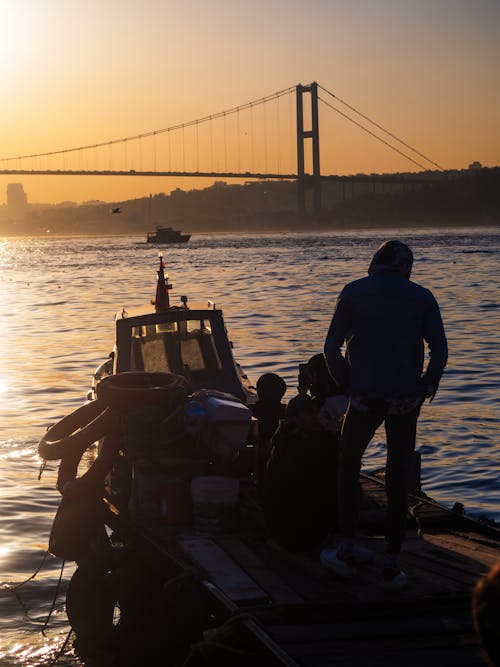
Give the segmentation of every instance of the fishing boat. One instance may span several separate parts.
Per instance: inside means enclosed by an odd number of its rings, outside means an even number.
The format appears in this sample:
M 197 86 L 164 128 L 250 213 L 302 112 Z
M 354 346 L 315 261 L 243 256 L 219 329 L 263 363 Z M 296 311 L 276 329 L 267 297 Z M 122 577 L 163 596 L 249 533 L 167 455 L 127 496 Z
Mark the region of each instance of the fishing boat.
M 147 237 L 147 243 L 164 244 L 168 244 L 187 243 L 190 238 L 190 234 L 183 233 L 179 230 L 176 230 L 171 227 L 157 226 L 155 232 L 148 232 Z
M 257 422 L 251 412 L 257 396 L 252 383 L 235 359 L 221 310 L 211 303 L 205 308 L 193 308 L 184 295 L 178 304 L 171 304 L 171 288 L 161 256 L 153 308 L 143 312 L 121 311 L 117 314 L 114 350 L 96 371 L 87 402 L 48 430 L 38 444 L 41 458 L 60 461 L 57 485 L 63 496 L 51 532 L 49 549 L 55 555 L 78 564 L 67 588 L 66 611 L 76 637 L 74 647 L 85 664 L 123 666 L 149 664 L 195 667 L 205 665 L 279 666 L 370 665 L 484 665 L 471 617 L 470 594 L 475 581 L 499 558 L 500 534 L 498 527 L 447 509 L 416 488 L 411 495 L 407 538 L 401 560 L 410 577 L 407 589 L 394 594 L 377 585 L 385 547 L 382 536 L 386 503 L 383 471 L 362 477 L 362 543 L 374 552 L 374 563 L 360 570 L 355 580 L 338 580 L 324 569 L 317 554 L 294 554 L 270 539 L 257 490 L 259 480 Z

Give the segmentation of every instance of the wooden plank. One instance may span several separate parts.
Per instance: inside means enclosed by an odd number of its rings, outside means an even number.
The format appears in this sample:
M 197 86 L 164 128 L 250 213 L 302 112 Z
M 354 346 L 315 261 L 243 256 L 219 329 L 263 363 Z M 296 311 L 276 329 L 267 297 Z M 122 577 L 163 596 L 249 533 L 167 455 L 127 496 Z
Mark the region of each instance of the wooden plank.
M 415 591 L 419 597 L 426 595 L 441 595 L 444 593 L 467 593 L 470 589 L 470 583 L 457 576 L 454 576 L 453 572 L 450 568 L 442 567 L 435 563 L 434 564 L 418 555 L 409 551 L 404 550 L 401 558 L 402 566 L 408 577 L 409 589 Z
M 299 595 L 291 588 L 273 571 L 241 540 L 234 537 L 227 537 L 225 536 L 217 539 L 217 543 L 254 579 L 259 586 L 267 592 L 275 604 L 300 604 L 304 602 L 303 598 Z
M 480 564 L 478 564 L 473 568 L 468 565 L 466 561 L 462 562 L 447 558 L 446 554 L 434 554 L 421 551 L 413 554 L 419 561 L 419 566 L 423 568 L 428 568 L 430 572 L 438 573 L 442 576 L 445 576 L 451 580 L 470 585 L 474 584 L 480 576 L 484 574 L 488 571 L 488 567 Z
M 260 627 L 250 619 L 244 617 L 234 620 L 245 624 L 252 631 L 281 663 L 287 665 L 299 664 L 303 667 L 390 667 L 420 667 L 424 664 L 428 667 L 484 667 L 475 633 L 468 631 L 471 623 L 463 609 L 455 615 L 439 617 L 440 627 L 432 631 L 432 622 L 425 610 L 419 608 L 418 615 L 409 613 L 406 619 L 395 609 L 395 618 L 386 618 L 382 627 L 374 627 L 374 617 L 370 612 L 361 625 L 355 618 L 352 623 L 340 619 L 338 623 L 313 625 L 311 633 L 306 624 L 272 625 L 272 619 L 261 619 L 265 627 Z M 237 609 L 228 599 L 227 610 L 237 614 Z M 428 599 L 428 605 L 432 610 L 432 601 Z M 316 631 L 316 636 L 310 636 Z
M 383 647 L 373 643 L 366 644 L 362 642 L 338 645 L 323 645 L 317 646 L 305 645 L 292 652 L 292 656 L 304 667 L 403 667 L 446 667 L 486 667 L 478 645 L 472 641 L 465 644 L 457 641 L 437 646 L 424 647 L 420 645 L 408 646 L 399 646 L 395 644 Z
M 478 542 L 474 542 L 473 539 L 457 535 L 446 533 L 447 534 L 428 533 L 423 536 L 424 540 L 438 547 L 448 550 L 453 557 L 458 559 L 464 557 L 469 559 L 470 564 L 476 564 L 479 571 L 484 571 L 484 567 L 488 568 L 500 560 L 500 542 L 495 546 L 493 542 L 491 546 Z
M 438 617 L 434 616 L 420 617 L 409 615 L 405 617 L 377 619 L 370 619 L 362 621 L 292 625 L 268 625 L 266 629 L 272 638 L 277 642 L 291 644 L 295 643 L 316 642 L 353 639 L 365 641 L 371 639 L 381 641 L 384 637 L 396 642 L 401 636 L 406 638 L 424 636 L 424 641 L 432 635 L 442 636 L 460 634 L 470 634 L 474 633 L 472 618 L 470 613 L 454 617 Z
M 279 573 L 280 578 L 303 599 L 310 602 L 328 602 L 342 600 L 352 600 L 355 596 L 350 592 L 343 591 L 341 587 L 334 585 L 319 562 L 292 553 L 269 540 L 264 544 L 255 544 L 255 549 L 262 559 L 270 568 Z
M 386 591 L 382 586 L 382 568 L 385 549 L 385 542 L 383 538 L 371 538 L 360 541 L 363 545 L 373 551 L 375 559 L 373 564 L 360 567 L 355 577 L 349 580 L 343 580 L 329 573 L 317 561 L 291 553 L 275 544 L 268 542 L 265 546 L 267 553 L 259 552 L 272 569 L 280 573 L 280 577 L 307 602 L 316 603 L 333 603 L 356 600 L 362 603 L 378 600 L 382 601 L 393 600 L 396 594 L 398 600 L 407 599 L 409 600 L 428 595 L 468 591 L 467 587 L 454 581 L 450 581 L 422 566 L 422 561 L 414 557 L 405 560 L 407 554 L 403 554 L 402 565 L 408 575 L 409 585 L 407 589 L 400 592 Z
M 261 656 L 259 660 L 259 664 L 266 665 L 269 663 L 263 658 L 270 656 L 272 660 L 272 665 L 280 664 L 286 667 L 300 667 L 288 653 L 268 635 L 249 614 L 241 614 L 240 610 L 226 595 L 210 582 L 204 581 L 203 585 L 205 589 L 213 599 L 222 607 L 226 609 L 231 615 L 222 625 L 207 632 L 207 638 L 211 641 L 216 641 L 220 632 L 224 632 L 230 623 L 241 624 L 245 629 L 264 649 L 268 656 Z M 224 641 L 227 642 L 227 637 L 224 637 Z
M 479 546 L 477 550 L 464 549 L 463 539 L 457 538 L 449 540 L 446 536 L 426 536 L 421 540 L 414 541 L 409 545 L 405 545 L 404 551 L 406 560 L 412 565 L 428 571 L 430 576 L 437 575 L 448 581 L 455 582 L 458 589 L 471 588 L 480 576 L 488 570 L 488 565 L 483 564 L 485 560 L 489 560 L 491 556 L 483 551 L 484 547 Z
M 478 666 L 484 664 L 481 655 L 476 634 L 470 627 L 471 623 L 464 616 L 456 618 L 456 622 L 448 626 L 447 619 L 441 619 L 441 625 L 433 629 L 431 624 L 424 627 L 422 618 L 408 618 L 407 626 L 401 617 L 386 619 L 383 626 L 377 628 L 371 625 L 375 619 L 366 619 L 364 623 L 341 623 L 320 629 L 315 636 L 311 631 L 307 637 L 306 627 L 301 634 L 301 628 L 266 628 L 270 635 L 293 657 L 302 665 L 311 667 L 332 666 L 360 667 L 366 665 L 373 667 L 419 667 L 423 665 L 434 667 Z M 415 628 L 411 629 L 411 620 L 415 624 Z M 403 622 L 403 626 L 398 626 L 399 620 Z
M 285 667 L 299 667 L 296 661 L 284 649 L 271 639 L 267 633 L 252 619 L 242 619 L 241 621 L 245 628 L 263 645 L 270 655 Z M 263 662 L 261 663 L 264 665 L 267 663 Z
M 205 571 L 213 583 L 221 589 L 229 599 L 238 604 L 260 604 L 267 603 L 269 599 L 268 595 L 229 557 L 224 550 L 209 538 L 192 538 L 179 539 L 179 544 L 183 552 L 197 565 Z
M 422 538 L 411 535 L 404 543 L 401 558 L 402 566 L 408 576 L 410 584 L 414 578 L 415 583 L 427 582 L 433 586 L 431 592 L 454 591 L 461 592 L 468 591 L 477 578 L 480 567 L 458 553 L 449 551 L 427 540 L 427 535 Z M 419 593 L 423 595 L 429 592 L 422 589 Z

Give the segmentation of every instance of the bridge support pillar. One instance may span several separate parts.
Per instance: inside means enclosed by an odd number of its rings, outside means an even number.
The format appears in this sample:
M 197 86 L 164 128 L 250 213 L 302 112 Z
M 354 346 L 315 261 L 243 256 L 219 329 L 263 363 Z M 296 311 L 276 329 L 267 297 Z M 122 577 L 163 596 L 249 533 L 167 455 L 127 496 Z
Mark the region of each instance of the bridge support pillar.
M 306 86 L 299 84 L 296 88 L 297 147 L 298 203 L 298 212 L 301 217 L 306 216 L 306 189 L 312 184 L 314 213 L 317 218 L 320 214 L 322 206 L 321 197 L 321 185 L 319 139 L 318 92 L 318 84 L 314 82 Z M 311 102 L 310 116 L 312 129 L 304 130 L 304 102 L 303 97 L 304 93 L 309 93 Z M 311 139 L 312 167 L 312 176 L 305 172 L 305 139 Z

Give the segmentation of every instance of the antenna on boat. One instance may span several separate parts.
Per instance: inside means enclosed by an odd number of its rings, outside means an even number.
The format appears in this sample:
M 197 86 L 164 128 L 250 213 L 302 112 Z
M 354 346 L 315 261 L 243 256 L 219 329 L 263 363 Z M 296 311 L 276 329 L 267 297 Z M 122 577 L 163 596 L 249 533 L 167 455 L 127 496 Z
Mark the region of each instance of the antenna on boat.
M 163 253 L 159 252 L 159 258 L 160 264 L 157 273 L 158 277 L 156 295 L 154 303 L 156 312 L 163 312 L 168 310 L 170 306 L 169 301 L 169 291 L 172 287 L 172 285 L 168 283 L 168 275 L 164 274 L 165 265 L 163 258 Z

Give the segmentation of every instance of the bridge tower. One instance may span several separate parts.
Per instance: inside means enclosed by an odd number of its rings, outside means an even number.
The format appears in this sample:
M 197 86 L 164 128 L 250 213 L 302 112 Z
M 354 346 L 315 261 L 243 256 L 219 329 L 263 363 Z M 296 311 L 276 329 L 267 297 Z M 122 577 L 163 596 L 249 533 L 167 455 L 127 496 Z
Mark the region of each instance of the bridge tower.
M 308 85 L 297 85 L 296 90 L 297 149 L 297 169 L 298 179 L 297 183 L 298 193 L 298 208 L 299 216 L 304 217 L 306 213 L 306 188 L 312 185 L 313 191 L 314 213 L 317 218 L 321 211 L 321 186 L 319 140 L 318 97 L 318 84 L 314 82 Z M 304 93 L 310 93 L 311 113 L 311 129 L 304 130 Z M 312 161 L 312 176 L 305 173 L 304 159 L 306 139 L 311 139 Z

